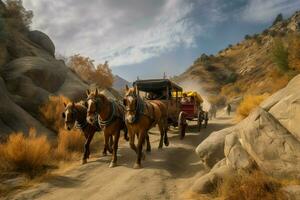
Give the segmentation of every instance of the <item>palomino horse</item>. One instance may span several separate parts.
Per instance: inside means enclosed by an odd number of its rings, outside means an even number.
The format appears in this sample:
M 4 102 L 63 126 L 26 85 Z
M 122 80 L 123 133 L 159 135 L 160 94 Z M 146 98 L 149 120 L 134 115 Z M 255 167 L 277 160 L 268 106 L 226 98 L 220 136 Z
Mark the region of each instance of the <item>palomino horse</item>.
M 141 162 L 142 156 L 144 159 L 143 149 L 143 145 L 146 138 L 148 146 L 149 141 L 148 130 L 158 124 L 161 136 L 160 141 L 158 148 L 162 148 L 163 142 L 167 147 L 169 144 L 167 133 L 168 129 L 167 114 L 167 108 L 165 104 L 158 100 L 154 100 L 144 101 L 136 94 L 135 88 L 131 88 L 129 89 L 126 85 L 126 94 L 124 99 L 125 111 L 125 120 L 129 133 L 130 146 L 137 154 L 137 159 L 135 165 L 134 163 L 134 168 L 141 168 Z M 138 142 L 137 147 L 135 144 L 135 137 L 137 134 Z
M 109 139 L 112 135 L 114 137 L 113 142 L 112 159 L 109 167 L 113 167 L 116 166 L 117 160 L 117 155 L 118 143 L 120 135 L 120 130 L 124 130 L 124 139 L 128 141 L 127 130 L 124 120 L 124 110 L 123 106 L 116 102 L 110 100 L 103 95 L 99 93 L 97 89 L 93 92 L 87 91 L 87 105 L 88 103 L 87 118 L 88 122 L 92 124 L 98 121 L 100 126 L 104 132 L 105 141 L 104 142 L 104 150 L 109 149 L 107 150 L 111 151 L 109 143 Z
M 65 109 L 65 110 L 62 114 L 62 115 L 65 120 L 65 127 L 67 130 L 71 130 L 74 126 L 74 125 L 83 132 L 86 139 L 86 141 L 84 147 L 84 152 L 82 160 L 82 164 L 88 163 L 87 162 L 88 157 L 89 159 L 90 151 L 90 144 L 93 138 L 95 132 L 99 131 L 101 130 L 99 126 L 98 125 L 94 125 L 87 123 L 86 118 L 87 112 L 87 108 L 85 107 L 85 103 L 81 101 L 82 102 L 75 103 L 73 102 L 68 104 L 64 103 Z

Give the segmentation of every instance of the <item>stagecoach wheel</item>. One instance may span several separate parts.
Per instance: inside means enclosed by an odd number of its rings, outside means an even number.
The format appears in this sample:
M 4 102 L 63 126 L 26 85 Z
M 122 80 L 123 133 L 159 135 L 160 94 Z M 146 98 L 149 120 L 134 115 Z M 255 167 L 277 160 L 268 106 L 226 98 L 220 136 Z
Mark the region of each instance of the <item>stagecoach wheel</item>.
M 180 134 L 180 139 L 183 139 L 185 136 L 185 130 L 187 125 L 184 112 L 180 112 L 178 120 L 178 126 Z
M 198 131 L 200 131 L 202 126 L 202 115 L 200 110 L 197 115 L 197 123 Z

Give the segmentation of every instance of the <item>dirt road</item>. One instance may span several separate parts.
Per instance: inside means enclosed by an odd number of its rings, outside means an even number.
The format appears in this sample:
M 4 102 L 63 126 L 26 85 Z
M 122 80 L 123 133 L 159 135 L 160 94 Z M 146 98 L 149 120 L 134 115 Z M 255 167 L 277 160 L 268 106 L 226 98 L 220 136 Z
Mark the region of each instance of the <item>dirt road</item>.
M 170 147 L 165 147 L 161 150 L 157 150 L 159 136 L 155 129 L 151 130 L 150 136 L 152 148 L 152 152 L 146 155 L 146 159 L 143 163 L 143 169 L 132 169 L 136 157 L 135 153 L 130 149 L 128 143 L 122 142 L 119 149 L 119 155 L 118 166 L 114 168 L 108 168 L 110 160 L 110 156 L 90 159 L 87 165 L 83 165 L 78 164 L 74 169 L 70 170 L 62 176 L 57 176 L 45 183 L 43 183 L 31 189 L 18 194 L 12 199 L 19 199 L 62 200 L 115 200 L 124 199 L 128 200 L 177 199 L 182 199 L 182 194 L 190 188 L 195 179 L 206 171 L 205 167 L 200 163 L 198 158 L 194 151 L 196 146 L 209 135 L 213 131 L 219 130 L 231 125 L 231 118 L 223 117 L 216 120 L 211 120 L 207 129 L 202 129 L 200 133 L 196 131 L 196 127 L 190 123 L 190 127 L 184 140 L 180 141 L 176 130 L 171 130 L 169 135 L 170 139 Z

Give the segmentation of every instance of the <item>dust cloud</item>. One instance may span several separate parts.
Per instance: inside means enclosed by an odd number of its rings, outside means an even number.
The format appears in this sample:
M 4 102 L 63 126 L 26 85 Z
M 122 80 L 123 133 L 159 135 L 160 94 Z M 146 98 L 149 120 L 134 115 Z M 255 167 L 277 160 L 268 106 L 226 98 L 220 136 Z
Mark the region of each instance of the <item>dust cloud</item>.
M 210 107 L 211 104 L 208 101 L 207 94 L 201 87 L 201 83 L 199 81 L 193 80 L 186 80 L 179 83 L 178 83 L 183 89 L 183 91 L 195 91 L 199 93 L 203 99 L 204 101 L 202 105 L 204 110 L 208 111 Z

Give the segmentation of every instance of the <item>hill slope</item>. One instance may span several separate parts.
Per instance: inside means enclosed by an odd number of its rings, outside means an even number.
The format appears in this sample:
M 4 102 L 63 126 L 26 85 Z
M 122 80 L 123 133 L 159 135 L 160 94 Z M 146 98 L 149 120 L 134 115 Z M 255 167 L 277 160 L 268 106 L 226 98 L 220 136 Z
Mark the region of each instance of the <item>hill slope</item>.
M 286 74 L 284 75 L 278 72 L 276 64 L 274 63 L 271 55 L 274 48 L 274 42 L 278 40 L 282 41 L 286 47 L 291 37 L 300 32 L 300 12 L 296 12 L 293 16 L 286 20 L 279 21 L 264 31 L 260 34 L 256 34 L 252 36 L 245 36 L 246 39 L 235 45 L 229 45 L 227 49 L 221 50 L 217 55 L 210 55 L 202 54 L 199 58 L 195 60 L 192 66 L 182 74 L 175 78 L 175 82 L 182 83 L 187 81 L 185 80 L 192 80 L 200 83 L 201 88 L 208 96 L 221 94 L 226 97 L 229 101 L 237 97 L 247 94 L 252 94 L 273 93 L 286 85 L 292 76 Z M 296 39 L 300 40 L 298 35 Z

